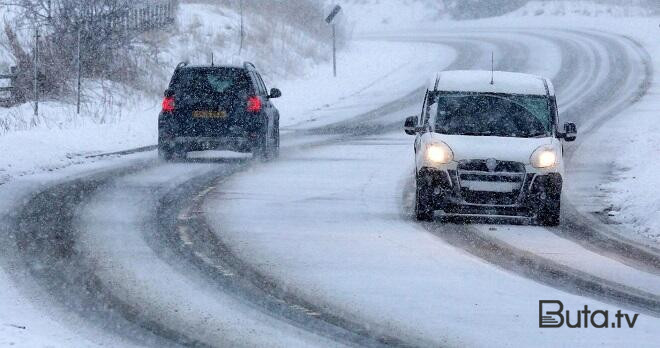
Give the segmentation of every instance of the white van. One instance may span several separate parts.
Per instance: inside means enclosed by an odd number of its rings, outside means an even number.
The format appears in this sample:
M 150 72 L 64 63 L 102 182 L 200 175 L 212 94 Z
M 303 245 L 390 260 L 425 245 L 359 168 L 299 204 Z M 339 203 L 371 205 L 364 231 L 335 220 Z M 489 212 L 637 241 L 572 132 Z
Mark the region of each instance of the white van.
M 491 215 L 533 219 L 543 225 L 554 226 L 559 224 L 561 195 L 564 173 L 563 149 L 561 140 L 574 142 L 577 132 L 575 124 L 566 122 L 561 130 L 558 126 L 558 113 L 554 88 L 549 80 L 541 77 L 518 73 L 482 71 L 445 71 L 435 76 L 427 90 L 421 114 L 406 119 L 405 132 L 415 136 L 416 176 L 416 197 L 415 212 L 418 220 L 432 220 L 436 210 L 441 210 L 444 215 L 476 216 Z

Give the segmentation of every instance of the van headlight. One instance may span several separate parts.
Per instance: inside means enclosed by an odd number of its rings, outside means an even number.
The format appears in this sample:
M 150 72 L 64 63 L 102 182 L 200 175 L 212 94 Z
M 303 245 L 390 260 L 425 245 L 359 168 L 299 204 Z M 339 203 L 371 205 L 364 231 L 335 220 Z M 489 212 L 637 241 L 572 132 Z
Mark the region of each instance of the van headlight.
M 448 145 L 443 142 L 439 142 L 430 145 L 427 147 L 425 155 L 428 161 L 434 164 L 446 164 L 452 161 L 454 157 L 453 153 L 451 149 Z
M 532 166 L 536 168 L 550 168 L 555 166 L 558 162 L 558 154 L 556 150 L 552 147 L 548 146 L 541 146 L 534 151 L 530 159 Z

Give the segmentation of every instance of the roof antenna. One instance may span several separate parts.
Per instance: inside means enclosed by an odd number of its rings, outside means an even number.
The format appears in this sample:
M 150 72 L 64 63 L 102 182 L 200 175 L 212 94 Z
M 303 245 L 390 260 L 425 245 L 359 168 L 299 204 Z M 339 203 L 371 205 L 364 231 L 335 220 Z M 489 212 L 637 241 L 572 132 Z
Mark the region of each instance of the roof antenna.
M 213 68 L 214 64 L 214 54 L 215 53 L 211 52 L 211 65 Z
M 491 79 L 490 84 L 493 85 L 494 85 L 494 52 L 491 52 Z

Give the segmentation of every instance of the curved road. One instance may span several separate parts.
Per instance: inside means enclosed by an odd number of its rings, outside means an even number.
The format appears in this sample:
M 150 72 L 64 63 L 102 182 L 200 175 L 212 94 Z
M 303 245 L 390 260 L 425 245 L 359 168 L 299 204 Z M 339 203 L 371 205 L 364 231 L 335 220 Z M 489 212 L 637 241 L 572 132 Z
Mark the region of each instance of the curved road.
M 35 190 L 26 200 L 16 203 L 15 213 L 4 217 L 3 244 L 13 246 L 10 255 L 33 279 L 22 284 L 36 297 L 52 299 L 54 306 L 77 315 L 84 322 L 139 345 L 232 346 L 276 345 L 369 346 L 433 346 L 467 341 L 442 331 L 435 338 L 422 331 L 367 319 L 357 302 L 352 310 L 336 308 L 331 301 L 308 295 L 316 291 L 323 297 L 323 285 L 301 291 L 296 278 L 282 279 L 287 270 L 270 271 L 284 265 L 263 252 L 253 259 L 248 242 L 223 233 L 216 220 L 228 219 L 207 216 L 205 202 L 232 205 L 232 182 L 224 183 L 238 173 L 262 165 L 242 160 L 214 160 L 167 164 L 140 155 L 121 159 L 105 168 Z M 581 141 L 588 141 L 586 135 L 633 103 L 648 87 L 651 74 L 646 53 L 633 42 L 617 36 L 583 31 L 494 29 L 457 33 L 445 33 L 421 38 L 405 35 L 377 39 L 437 43 L 453 48 L 458 55 L 448 69 L 489 68 L 491 50 L 496 52 L 498 70 L 533 71 L 543 64 L 543 54 L 535 50 L 540 46 L 556 46 L 562 62 L 554 78 L 563 119 L 577 121 L 584 132 Z M 563 213 L 562 227 L 553 229 L 514 225 L 525 235 L 584 251 L 592 262 L 613 262 L 612 269 L 631 272 L 633 284 L 619 272 L 606 273 L 589 265 L 568 264 L 509 234 L 489 233 L 503 225 L 478 224 L 465 226 L 440 223 L 423 224 L 429 235 L 508 271 L 564 291 L 639 310 L 654 317 L 660 317 L 660 286 L 655 278 L 660 268 L 660 251 L 624 240 L 585 220 L 570 203 Z M 376 110 L 329 126 L 288 133 L 282 144 L 294 139 L 297 145 L 284 148 L 282 162 L 293 161 L 288 154 L 294 154 L 313 167 L 314 161 L 304 153 L 353 142 L 365 149 L 370 138 L 400 130 L 404 113 L 415 109 L 420 99 L 419 90 Z M 391 218 L 408 225 L 415 225 L 404 208 L 409 204 L 409 184 L 405 182 L 401 213 Z M 268 198 L 279 204 L 269 207 L 287 214 L 287 195 Z M 273 223 L 270 233 L 259 233 L 263 243 L 286 232 Z M 569 160 L 580 144 L 566 148 Z M 240 194 L 235 201 L 258 199 Z M 319 244 L 325 238 L 317 234 Z

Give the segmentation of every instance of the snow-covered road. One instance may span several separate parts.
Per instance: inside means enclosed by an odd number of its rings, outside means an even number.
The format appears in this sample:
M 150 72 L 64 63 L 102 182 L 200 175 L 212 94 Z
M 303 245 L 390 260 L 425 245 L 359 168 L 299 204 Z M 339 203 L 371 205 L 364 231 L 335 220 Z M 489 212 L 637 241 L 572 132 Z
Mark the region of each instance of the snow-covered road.
M 29 296 L 77 319 L 68 321 L 72 336 L 102 345 L 117 336 L 119 345 L 276 346 L 344 345 L 449 346 L 611 345 L 654 346 L 660 339 L 660 251 L 607 233 L 599 223 L 586 223 L 578 208 L 589 196 L 578 184 L 568 192 L 569 204 L 561 229 L 482 223 L 459 225 L 437 222 L 419 225 L 410 218 L 412 146 L 401 130 L 403 117 L 419 112 L 420 90 L 397 92 L 397 98 L 358 116 L 337 107 L 334 123 L 284 130 L 282 159 L 271 163 L 215 159 L 166 164 L 156 161 L 154 152 L 121 157 L 39 181 L 39 186 L 19 181 L 2 189 L 4 218 L 0 227 L 4 244 L 13 247 L 2 261 L 26 275 L 15 280 L 20 288 L 38 286 Z M 495 52 L 497 69 L 535 73 L 554 77 L 563 120 L 576 121 L 583 132 L 582 141 L 566 148 L 573 164 L 588 135 L 633 103 L 649 86 L 648 56 L 636 43 L 622 36 L 579 30 L 494 28 L 467 31 L 386 35 L 367 39 L 440 45 L 451 51 L 449 63 L 439 58 L 437 68 L 490 68 L 491 52 Z M 573 311 L 588 305 L 592 309 L 636 311 L 642 313 L 633 329 L 541 330 L 538 326 L 538 300 L 560 300 Z M 570 177 L 590 176 L 595 168 L 578 169 Z

